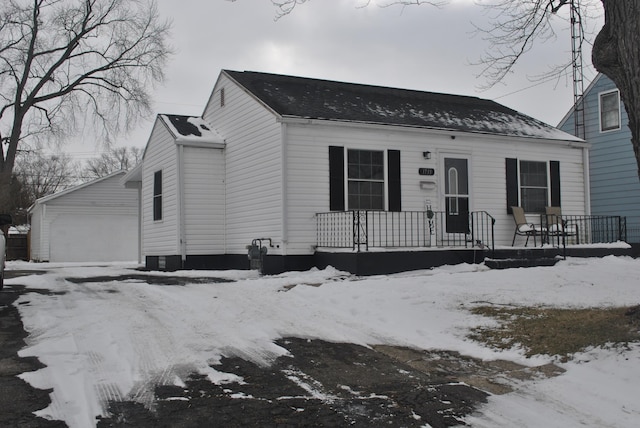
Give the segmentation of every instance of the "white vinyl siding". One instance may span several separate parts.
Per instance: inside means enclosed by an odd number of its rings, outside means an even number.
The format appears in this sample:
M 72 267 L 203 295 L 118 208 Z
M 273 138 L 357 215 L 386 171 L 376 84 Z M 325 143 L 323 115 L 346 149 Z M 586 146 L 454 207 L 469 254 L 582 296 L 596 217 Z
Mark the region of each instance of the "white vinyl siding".
M 31 226 L 29 234 L 30 234 L 30 259 L 36 261 L 42 261 L 44 253 L 44 240 L 42 237 L 44 225 L 43 224 L 43 219 L 45 206 L 39 204 L 35 204 L 31 212 L 30 222 Z
M 514 227 L 512 217 L 506 213 L 506 187 L 505 158 L 511 157 L 543 162 L 554 160 L 560 161 L 562 204 L 564 214 L 584 214 L 585 198 L 584 189 L 582 148 L 571 147 L 561 142 L 471 134 L 456 134 L 456 138 L 452 140 L 450 133 L 426 130 L 358 126 L 350 125 L 298 124 L 288 123 L 287 128 L 287 220 L 289 236 L 288 253 L 312 254 L 316 239 L 315 213 L 329 212 L 328 146 L 342 146 L 348 149 L 379 150 L 395 149 L 401 152 L 402 211 L 424 211 L 427 203 L 436 211 L 444 210 L 439 181 L 444 177 L 439 169 L 439 159 L 444 153 L 448 156 L 469 157 L 470 211 L 486 211 L 496 219 L 496 245 L 510 245 Z M 422 176 L 417 173 L 420 168 L 436 168 L 435 176 Z M 432 154 L 431 159 L 424 159 L 422 152 L 429 150 Z
M 173 138 L 159 118 L 155 122 L 144 156 L 142 174 L 142 210 L 144 235 L 142 251 L 144 255 L 179 255 L 178 201 L 177 188 L 178 181 L 177 176 L 177 148 Z M 155 222 L 153 216 L 154 174 L 158 171 L 162 171 L 163 184 L 162 189 L 162 219 Z
M 281 126 L 271 111 L 222 74 L 218 81 L 203 115 L 204 120 L 212 125 L 225 139 L 226 177 L 226 239 L 226 254 L 246 254 L 246 247 L 255 238 L 270 238 L 284 250 L 282 239 L 282 192 L 283 184 L 282 141 Z M 224 106 L 220 105 L 220 91 L 224 87 Z M 280 250 L 270 249 L 271 254 Z
M 225 246 L 224 235 L 225 225 L 224 152 L 220 149 L 184 147 L 183 169 L 184 177 L 184 210 L 186 251 L 188 255 L 199 255 L 224 254 Z

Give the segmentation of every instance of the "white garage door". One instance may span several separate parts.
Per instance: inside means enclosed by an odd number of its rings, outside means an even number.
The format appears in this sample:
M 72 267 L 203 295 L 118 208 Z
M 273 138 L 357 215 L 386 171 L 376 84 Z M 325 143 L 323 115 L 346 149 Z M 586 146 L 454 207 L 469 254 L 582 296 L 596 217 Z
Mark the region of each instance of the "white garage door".
M 137 218 L 133 216 L 116 215 L 100 216 L 65 214 L 57 217 L 50 225 L 50 262 L 85 262 L 126 261 L 137 261 L 138 241 Z

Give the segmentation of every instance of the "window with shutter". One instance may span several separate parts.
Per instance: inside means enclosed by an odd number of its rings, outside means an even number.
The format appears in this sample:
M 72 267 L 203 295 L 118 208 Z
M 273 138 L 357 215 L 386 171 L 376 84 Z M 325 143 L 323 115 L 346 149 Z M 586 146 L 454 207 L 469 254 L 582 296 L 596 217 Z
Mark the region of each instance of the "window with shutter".
M 388 150 L 385 163 L 385 152 L 380 150 L 347 149 L 337 146 L 329 146 L 329 195 L 331 211 L 350 210 L 378 210 L 401 211 L 401 195 L 400 150 Z M 384 200 L 388 196 L 388 203 Z
M 155 221 L 162 220 L 162 170 L 154 172 L 153 191 L 153 220 Z
M 507 212 L 511 213 L 511 206 L 521 206 L 528 213 L 545 213 L 545 206 L 561 206 L 560 161 L 531 161 L 506 158 L 506 180 Z

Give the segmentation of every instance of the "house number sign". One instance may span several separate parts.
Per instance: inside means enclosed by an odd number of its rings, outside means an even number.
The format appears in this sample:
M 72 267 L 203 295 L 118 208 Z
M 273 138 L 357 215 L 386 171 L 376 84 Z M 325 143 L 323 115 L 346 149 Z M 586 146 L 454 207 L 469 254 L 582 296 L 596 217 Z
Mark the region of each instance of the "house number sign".
M 427 176 L 431 176 L 435 175 L 435 169 L 431 168 L 419 168 L 419 175 Z

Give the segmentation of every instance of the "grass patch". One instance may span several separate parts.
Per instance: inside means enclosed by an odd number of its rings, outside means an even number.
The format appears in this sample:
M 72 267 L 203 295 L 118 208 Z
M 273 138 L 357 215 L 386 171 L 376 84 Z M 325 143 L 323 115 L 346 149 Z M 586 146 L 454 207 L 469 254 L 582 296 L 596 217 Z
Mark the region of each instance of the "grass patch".
M 640 340 L 640 307 L 568 309 L 537 307 L 506 307 L 482 306 L 471 309 L 472 313 L 494 318 L 500 321 L 501 326 L 497 328 L 480 327 L 473 330 L 469 337 L 499 349 L 509 349 L 516 346 L 522 346 L 526 351 L 527 356 L 542 354 L 560 356 L 564 362 L 574 353 L 584 350 L 589 347 L 605 346 L 611 344 L 624 344 Z

